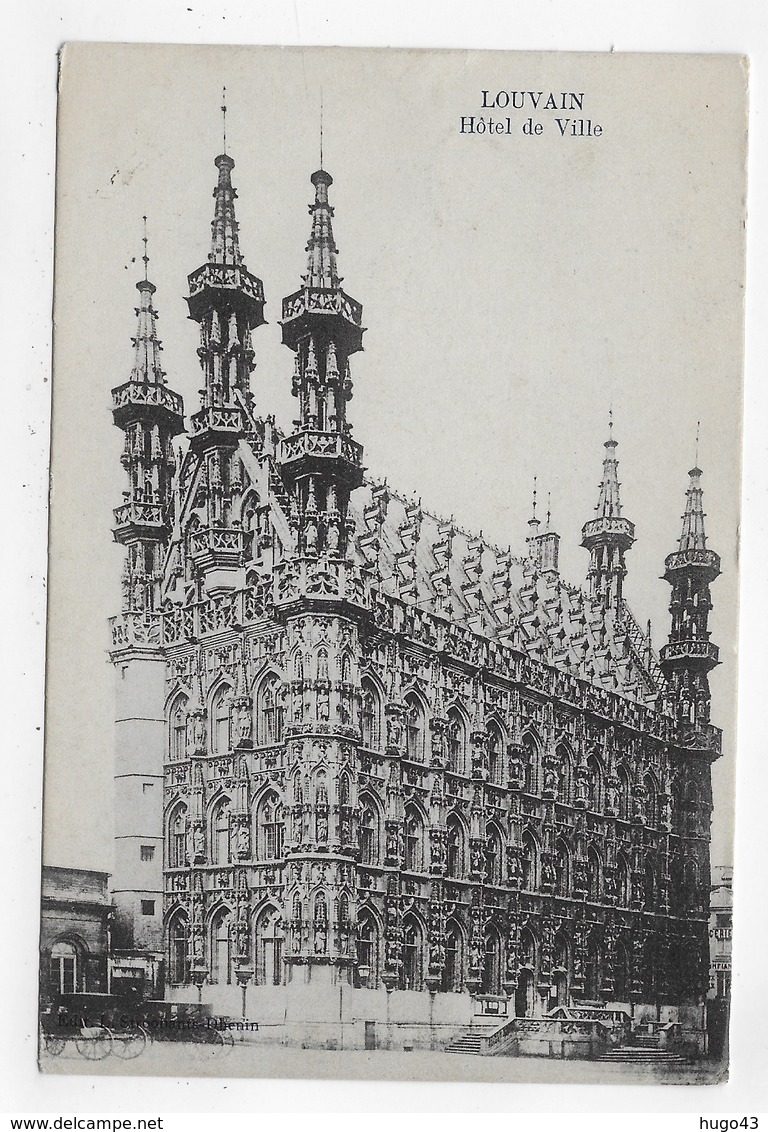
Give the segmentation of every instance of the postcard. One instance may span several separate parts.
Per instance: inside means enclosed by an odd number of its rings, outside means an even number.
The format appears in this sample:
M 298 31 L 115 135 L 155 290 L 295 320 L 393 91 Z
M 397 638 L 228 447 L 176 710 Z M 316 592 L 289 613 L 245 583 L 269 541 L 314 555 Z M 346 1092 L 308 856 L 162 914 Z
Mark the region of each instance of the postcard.
M 50 571 L 40 989 L 40 1069 L 52 1073 L 623 1083 L 719 1083 L 728 1071 L 745 232 L 747 64 L 743 57 L 77 44 L 62 49 L 59 100 Z

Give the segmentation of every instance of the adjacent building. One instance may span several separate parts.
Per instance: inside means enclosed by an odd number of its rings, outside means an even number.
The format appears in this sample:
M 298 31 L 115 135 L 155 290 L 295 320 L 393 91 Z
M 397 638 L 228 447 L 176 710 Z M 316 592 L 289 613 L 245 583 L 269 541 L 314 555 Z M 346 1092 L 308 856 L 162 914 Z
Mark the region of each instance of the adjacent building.
M 111 898 L 108 889 L 109 873 L 44 865 L 42 870 L 41 949 L 41 1003 L 52 1003 L 64 995 L 74 993 L 106 993 L 108 980 L 108 960 L 110 941 Z
M 290 358 L 297 419 L 285 435 L 249 389 L 264 305 L 264 285 L 245 265 L 236 220 L 231 155 L 216 157 L 215 211 L 209 260 L 189 276 L 189 316 L 198 326 L 202 397 L 189 418 L 162 371 L 152 282 L 141 279 L 133 370 L 113 391 L 114 422 L 123 432 L 127 488 L 115 514 L 115 537 L 125 548 L 121 611 L 111 624 L 117 684 L 115 942 L 122 955 L 164 966 L 171 995 L 188 996 L 194 983 L 221 1012 L 235 1011 L 240 981 L 254 1003 L 288 1003 L 298 1019 L 305 1000 L 318 1017 L 323 996 L 372 1027 L 396 1016 L 415 1025 L 440 1017 L 468 1021 L 477 1010 L 537 1016 L 562 1003 L 619 1005 L 637 1018 L 678 1020 L 700 1030 L 709 968 L 708 906 L 711 764 L 721 753 L 721 734 L 710 721 L 709 672 L 719 659 L 709 635 L 710 585 L 719 573 L 719 556 L 706 546 L 700 468 L 691 469 L 680 538 L 663 565 L 671 593 L 669 638 L 658 656 L 622 593 L 635 527 L 621 510 L 616 438 L 605 440 L 599 499 L 586 501 L 582 543 L 589 559 L 583 581 L 567 581 L 559 570 L 559 534 L 533 512 L 524 546 L 503 549 L 365 475 L 362 446 L 351 437 L 352 359 L 363 343 L 363 307 L 342 288 L 334 239 L 330 173 L 321 168 L 310 177 L 314 191 L 304 273 L 282 304 L 282 337 Z

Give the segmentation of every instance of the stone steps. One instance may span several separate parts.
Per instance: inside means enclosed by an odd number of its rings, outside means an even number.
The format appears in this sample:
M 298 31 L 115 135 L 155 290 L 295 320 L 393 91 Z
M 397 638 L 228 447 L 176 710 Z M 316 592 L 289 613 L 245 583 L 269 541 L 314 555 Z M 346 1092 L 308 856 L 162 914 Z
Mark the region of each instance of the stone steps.
M 454 1053 L 476 1055 L 482 1055 L 482 1035 L 475 1031 L 464 1031 L 449 1042 L 445 1048 L 445 1052 Z
M 688 1059 L 683 1056 L 672 1051 L 641 1045 L 634 1045 L 630 1046 L 618 1046 L 606 1051 L 598 1056 L 597 1060 L 603 1062 L 619 1062 L 637 1064 L 678 1064 L 685 1063 Z

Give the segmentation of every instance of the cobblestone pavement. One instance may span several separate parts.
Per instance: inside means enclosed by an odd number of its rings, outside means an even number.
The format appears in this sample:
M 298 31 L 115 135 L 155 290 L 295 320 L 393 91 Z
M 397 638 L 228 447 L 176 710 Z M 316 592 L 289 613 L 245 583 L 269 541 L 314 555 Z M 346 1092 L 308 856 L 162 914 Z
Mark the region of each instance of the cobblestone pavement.
M 583 1084 L 673 1084 L 706 1085 L 718 1080 L 717 1068 L 707 1061 L 689 1065 L 634 1065 L 521 1057 L 491 1058 L 450 1054 L 439 1051 L 328 1051 L 258 1043 L 236 1042 L 230 1050 L 203 1044 L 161 1041 L 150 1043 L 135 1060 L 124 1060 L 112 1054 L 101 1060 L 89 1060 L 81 1056 L 69 1041 L 58 1058 L 44 1052 L 39 1061 L 43 1073 L 70 1073 L 100 1076 L 239 1077 L 270 1077 L 332 1079 L 428 1081 L 460 1081 Z

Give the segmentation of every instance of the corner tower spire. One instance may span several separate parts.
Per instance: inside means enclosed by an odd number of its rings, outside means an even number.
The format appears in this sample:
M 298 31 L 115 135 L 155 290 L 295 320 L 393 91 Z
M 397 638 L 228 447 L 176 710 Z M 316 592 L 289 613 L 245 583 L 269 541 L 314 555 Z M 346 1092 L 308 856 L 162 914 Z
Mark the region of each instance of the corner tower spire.
M 362 306 L 342 290 L 332 226 L 333 211 L 327 193 L 334 179 L 322 168 L 311 175 L 316 200 L 308 207 L 313 220 L 307 247 L 307 269 L 300 289 L 282 301 L 282 341 L 296 354 L 292 391 L 300 404 L 295 433 L 281 442 L 279 454 L 282 474 L 292 498 L 292 512 L 299 554 L 312 556 L 323 553 L 333 557 L 345 557 L 350 537 L 348 507 L 350 492 L 363 481 L 362 447 L 351 439 L 345 408 L 353 393 L 348 358 L 362 348 Z
M 608 608 L 618 609 L 623 599 L 623 582 L 626 575 L 625 554 L 635 541 L 634 524 L 622 516 L 616 452 L 617 443 L 613 437 L 612 413 L 609 423 L 609 438 L 604 445 L 606 454 L 603 463 L 603 476 L 600 486 L 596 518 L 586 523 L 582 529 L 582 544 L 590 553 L 590 563 L 588 571 L 589 594 L 593 601 L 599 602 Z
M 230 178 L 235 161 L 224 152 L 214 159 L 218 172 L 209 260 L 189 276 L 189 317 L 200 325 L 199 357 L 204 379 L 200 409 L 192 418 L 191 450 L 202 465 L 203 503 L 199 529 L 191 543 L 193 574 L 201 580 L 209 592 L 230 589 L 241 584 L 251 539 L 251 533 L 243 530 L 238 519 L 242 471 L 236 448 L 244 438 L 255 436 L 254 408 L 249 379 L 254 366 L 251 332 L 265 322 L 263 283 L 247 270 L 240 248 L 234 201 L 237 195 Z
M 126 547 L 126 559 L 123 577 L 122 612 L 141 612 L 159 607 L 163 561 L 172 524 L 172 481 L 176 461 L 171 439 L 184 431 L 182 398 L 168 387 L 160 362 L 161 344 L 157 336 L 156 315 L 153 298 L 156 288 L 148 278 L 146 220 L 144 216 L 144 278 L 135 283 L 141 299 L 136 309 L 137 329 L 133 339 L 134 361 L 128 381 L 112 390 L 114 424 L 125 432 L 125 444 L 121 461 L 127 473 L 129 482 L 123 504 L 114 510 L 114 539 Z
M 249 375 L 254 367 L 251 332 L 265 322 L 263 311 L 265 302 L 262 282 L 247 270 L 239 247 L 239 233 L 234 204 L 238 194 L 232 185 L 231 173 L 235 163 L 232 157 L 225 153 L 215 158 L 219 179 L 213 193 L 215 201 L 210 252 L 206 263 L 188 277 L 190 294 L 187 300 L 191 319 L 200 324 L 200 347 L 198 352 L 205 379 L 202 409 L 193 419 L 193 437 L 212 431 L 242 432 L 244 423 L 239 412 L 243 405 L 251 406 Z M 230 411 L 211 415 L 211 410 L 225 407 Z
M 702 470 L 697 465 L 689 471 L 689 484 L 677 551 L 666 557 L 664 577 L 672 587 L 670 604 L 671 626 L 668 644 L 661 651 L 661 667 L 667 679 L 677 716 L 681 723 L 698 729 L 709 722 L 710 696 L 708 674 L 719 662 L 718 648 L 709 641 L 708 618 L 711 609 L 710 584 L 720 574 L 720 558 L 714 551 L 707 549 L 701 482 Z

